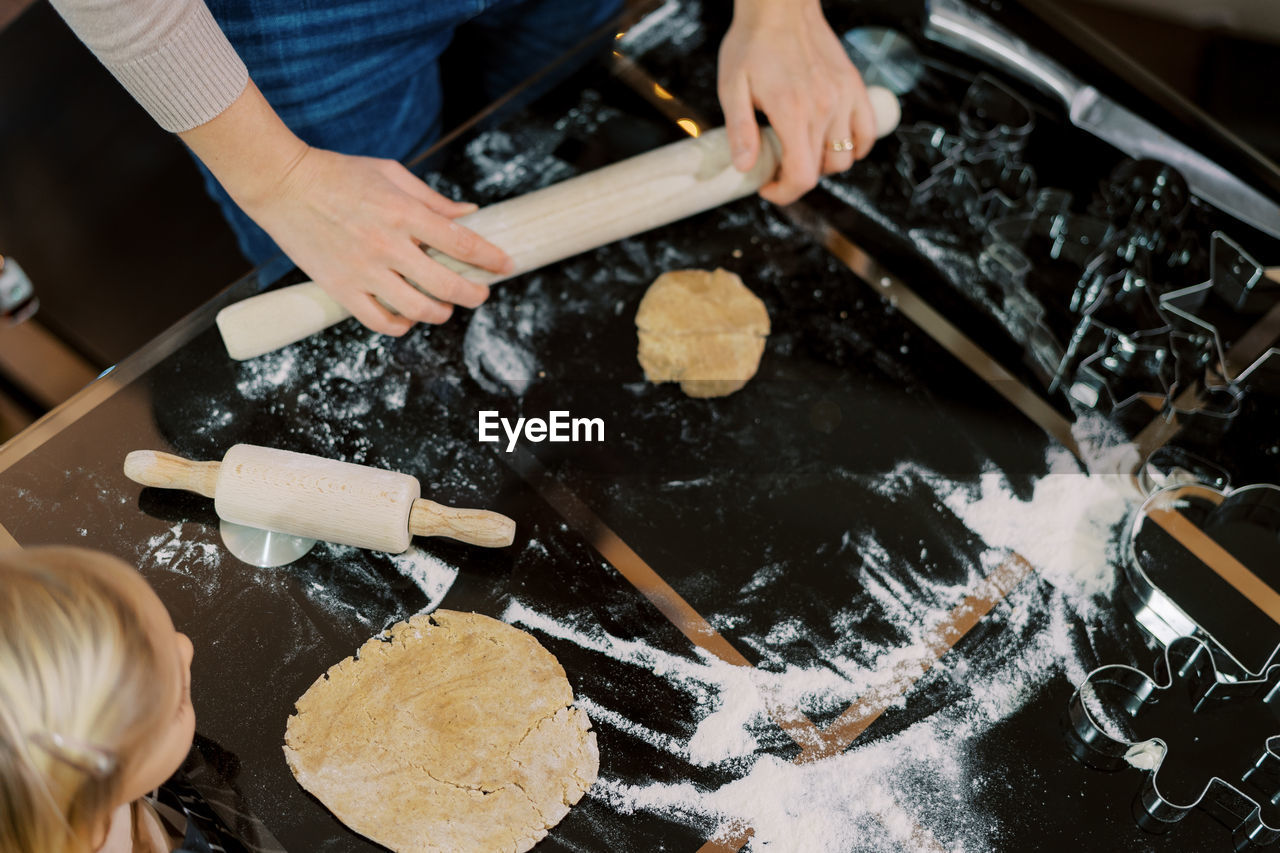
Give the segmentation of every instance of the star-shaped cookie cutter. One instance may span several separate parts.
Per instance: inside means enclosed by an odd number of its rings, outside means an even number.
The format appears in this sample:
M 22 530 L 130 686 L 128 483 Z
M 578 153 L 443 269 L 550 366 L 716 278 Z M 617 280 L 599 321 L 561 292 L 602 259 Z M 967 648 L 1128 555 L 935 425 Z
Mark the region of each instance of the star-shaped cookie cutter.
M 1091 409 L 1119 410 L 1139 400 L 1155 410 L 1162 409 L 1177 383 L 1176 367 L 1167 343 L 1171 328 L 1158 311 L 1148 279 L 1133 268 L 1143 260 L 1121 261 L 1119 271 L 1107 275 L 1103 273 L 1115 256 L 1113 251 L 1101 251 L 1089 264 L 1069 307 L 1082 315 L 1060 359 L 1049 389 L 1050 394 L 1063 387 L 1071 399 Z
M 1262 310 L 1270 296 L 1264 269 L 1230 238 L 1218 231 L 1210 236 L 1210 277 L 1201 283 L 1157 294 L 1147 281 L 1125 265 L 1134 243 L 1124 243 L 1131 231 L 1122 232 L 1120 245 L 1099 253 L 1088 265 L 1070 305 L 1083 314 L 1054 376 L 1050 391 L 1065 385 L 1072 400 L 1091 409 L 1107 403 L 1113 411 L 1141 398 L 1163 413 L 1197 417 L 1226 424 L 1239 414 L 1246 391 L 1280 392 L 1280 349 L 1272 348 L 1243 369 L 1232 373 L 1220 330 L 1205 318 L 1203 308 L 1211 297 L 1220 299 L 1235 312 Z M 1151 326 L 1128 332 L 1116 316 L 1099 322 L 1099 312 L 1113 308 L 1116 294 L 1145 294 L 1147 303 L 1132 302 L 1122 311 Z M 1144 384 L 1132 369 L 1140 345 L 1146 348 L 1146 363 L 1161 369 L 1147 377 L 1146 387 L 1132 388 Z M 1075 362 L 1093 341 L 1097 351 Z M 1168 352 L 1164 357 L 1150 351 L 1160 347 Z M 1118 266 L 1119 272 L 1103 274 Z
M 1205 282 L 1165 293 L 1158 298 L 1158 308 L 1173 328 L 1201 341 L 1208 358 L 1203 366 L 1213 371 L 1205 380 L 1206 389 L 1225 385 L 1258 387 L 1269 393 L 1280 391 L 1280 368 L 1275 361 L 1280 355 L 1280 348 L 1270 348 L 1252 363 L 1233 375 L 1219 329 L 1199 313 L 1211 295 L 1222 299 L 1237 312 L 1255 313 L 1260 312 L 1275 295 L 1274 283 L 1266 277 L 1264 267 L 1251 257 L 1233 240 L 1221 232 L 1211 234 L 1210 255 L 1210 277 Z
M 1068 391 L 1072 399 L 1090 408 L 1111 411 L 1121 410 L 1134 403 L 1144 403 L 1154 409 L 1162 408 L 1170 397 L 1172 382 L 1166 377 L 1171 371 L 1171 358 L 1164 342 L 1166 335 L 1159 332 L 1127 335 L 1112 329 L 1105 329 L 1103 344 L 1079 363 Z

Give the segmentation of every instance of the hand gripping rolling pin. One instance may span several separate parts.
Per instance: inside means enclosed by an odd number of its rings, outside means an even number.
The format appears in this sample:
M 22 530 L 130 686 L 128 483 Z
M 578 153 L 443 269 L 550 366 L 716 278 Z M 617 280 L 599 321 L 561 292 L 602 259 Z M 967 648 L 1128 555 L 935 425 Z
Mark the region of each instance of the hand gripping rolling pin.
M 427 255 L 473 282 L 489 285 L 615 241 L 659 227 L 756 192 L 772 178 L 778 168 L 780 145 L 771 128 L 763 130 L 760 153 L 752 169 L 742 174 L 733 167 L 725 129 L 718 128 L 518 197 L 500 202 L 454 220 L 505 250 L 513 262 L 513 271 L 502 276 L 464 263 L 430 248 Z M 230 357 L 241 360 L 258 356 L 317 333 L 351 315 L 312 281 L 254 296 L 220 310 L 216 322 Z M 893 131 L 900 116 L 898 101 L 889 90 L 873 86 L 868 89 L 879 138 Z
M 514 520 L 492 511 L 448 507 L 421 498 L 418 479 L 405 474 L 284 450 L 241 444 L 229 448 L 222 461 L 195 462 L 164 452 L 141 450 L 127 454 L 124 465 L 125 476 L 144 486 L 188 490 L 215 500 L 216 514 L 225 521 L 290 535 L 395 553 L 407 550 L 413 536 L 441 536 L 484 547 L 506 547 L 514 541 Z

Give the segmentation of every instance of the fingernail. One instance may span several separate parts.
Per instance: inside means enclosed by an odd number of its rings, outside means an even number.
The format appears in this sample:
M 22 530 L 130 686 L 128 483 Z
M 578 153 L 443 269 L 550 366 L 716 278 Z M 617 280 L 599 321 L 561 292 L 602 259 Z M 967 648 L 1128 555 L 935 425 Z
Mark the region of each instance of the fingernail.
M 733 164 L 738 171 L 743 172 L 747 171 L 752 164 L 750 152 L 747 148 L 738 147 L 733 150 L 732 155 Z

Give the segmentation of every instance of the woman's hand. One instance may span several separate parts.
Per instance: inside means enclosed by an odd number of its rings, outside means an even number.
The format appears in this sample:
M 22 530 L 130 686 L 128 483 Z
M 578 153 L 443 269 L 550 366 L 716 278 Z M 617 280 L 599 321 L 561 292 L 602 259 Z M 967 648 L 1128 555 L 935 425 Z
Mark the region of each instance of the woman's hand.
M 415 322 L 442 323 L 450 317 L 455 304 L 474 309 L 486 300 L 490 288 L 471 282 L 431 259 L 423 249 L 429 246 L 457 259 L 496 272 L 507 272 L 511 261 L 500 249 L 452 220 L 475 210 L 476 206 L 453 201 L 437 193 L 395 161 L 345 155 L 308 147 L 271 193 L 244 208 L 305 273 L 370 329 L 392 335 L 402 334 Z
M 370 329 L 387 334 L 402 335 L 415 321 L 441 323 L 451 315 L 454 304 L 475 308 L 487 298 L 489 288 L 470 282 L 429 258 L 423 247 L 431 246 L 457 259 L 498 273 L 509 271 L 511 260 L 498 248 L 452 220 L 476 209 L 441 196 L 395 161 L 346 155 L 309 147 L 285 126 L 251 80 L 239 98 L 213 120 L 180 134 L 238 204 L 274 239 L 295 264 Z
M 754 110 L 763 112 L 782 143 L 782 159 L 778 176 L 759 191 L 761 196 L 778 204 L 789 204 L 814 187 L 820 175 L 843 171 L 868 153 L 875 140 L 875 124 L 862 79 L 823 16 L 818 0 L 736 0 L 733 20 L 719 52 L 719 92 L 735 167 L 744 172 L 754 164 L 761 144 Z

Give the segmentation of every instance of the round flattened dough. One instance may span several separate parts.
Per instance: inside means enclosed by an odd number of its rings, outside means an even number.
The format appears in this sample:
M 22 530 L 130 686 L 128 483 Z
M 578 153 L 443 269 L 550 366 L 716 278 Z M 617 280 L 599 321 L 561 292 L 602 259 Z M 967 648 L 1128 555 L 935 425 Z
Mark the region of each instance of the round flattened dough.
M 295 778 L 350 828 L 398 853 L 448 851 L 452 853 L 527 851 L 561 820 L 595 780 L 598 770 L 597 742 L 586 713 L 572 705 L 572 690 L 558 661 L 529 634 L 497 620 L 476 614 L 442 610 L 414 617 L 367 641 L 355 655 L 331 667 L 298 701 L 286 729 L 284 753 Z
M 764 302 L 752 293 L 735 274 L 719 269 L 670 271 L 658 277 L 648 289 L 635 316 L 639 339 L 638 359 L 649 382 L 679 381 L 683 392 L 692 397 L 724 396 L 742 388 L 756 373 L 771 326 Z

